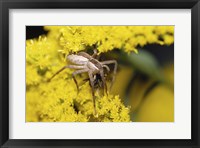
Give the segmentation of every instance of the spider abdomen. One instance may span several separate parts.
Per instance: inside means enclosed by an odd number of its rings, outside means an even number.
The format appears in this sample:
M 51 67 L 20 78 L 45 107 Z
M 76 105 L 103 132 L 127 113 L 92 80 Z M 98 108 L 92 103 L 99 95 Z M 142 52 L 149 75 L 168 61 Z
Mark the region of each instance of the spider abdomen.
M 68 55 L 67 58 L 71 63 L 82 65 L 86 64 L 88 61 L 88 59 L 82 56 L 71 54 L 73 55 Z

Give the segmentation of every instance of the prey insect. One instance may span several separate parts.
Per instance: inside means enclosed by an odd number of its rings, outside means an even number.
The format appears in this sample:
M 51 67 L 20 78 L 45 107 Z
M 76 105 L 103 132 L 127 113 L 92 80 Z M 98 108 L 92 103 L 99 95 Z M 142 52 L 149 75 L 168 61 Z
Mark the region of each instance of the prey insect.
M 104 69 L 105 69 L 110 72 L 110 68 L 106 65 L 110 64 L 114 64 L 114 70 L 112 80 L 110 87 L 111 88 L 115 79 L 115 77 L 117 69 L 117 62 L 116 60 L 100 61 L 96 58 L 97 56 L 97 52 L 95 49 L 93 55 L 89 55 L 88 53 L 84 52 L 80 52 L 76 54 L 71 54 L 67 56 L 67 59 L 71 64 L 63 67 L 54 74 L 49 80 L 53 79 L 54 77 L 62 71 L 67 68 L 73 69 L 77 70 L 72 73 L 72 76 L 77 88 L 78 93 L 79 91 L 79 87 L 77 81 L 75 77 L 78 74 L 87 73 L 89 78 L 90 86 L 91 86 L 93 99 L 94 112 L 96 115 L 95 98 L 95 82 L 99 82 L 99 78 L 102 82 L 102 86 L 105 94 L 106 93 L 107 95 L 107 87 L 105 77 L 105 73 Z M 97 79 L 98 77 L 98 81 Z

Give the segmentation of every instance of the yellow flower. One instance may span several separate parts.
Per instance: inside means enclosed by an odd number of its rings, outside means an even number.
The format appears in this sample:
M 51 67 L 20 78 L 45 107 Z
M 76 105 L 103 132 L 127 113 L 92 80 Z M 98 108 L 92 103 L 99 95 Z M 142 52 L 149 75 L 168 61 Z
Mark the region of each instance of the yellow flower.
M 59 39 L 59 44 L 62 48 L 60 52 L 67 54 L 71 52 L 77 52 L 85 49 L 89 47 L 92 48 L 97 48 L 99 52 L 106 52 L 112 50 L 116 48 L 125 50 L 127 52 L 133 51 L 137 54 L 137 47 L 155 43 L 162 45 L 169 45 L 173 43 L 174 37 L 173 39 L 174 26 L 45 26 L 45 29 L 51 31 L 48 35 L 49 38 Z
M 129 112 L 129 108 L 125 107 L 118 96 L 115 96 L 110 94 L 107 96 L 103 96 L 97 93 L 95 94 L 96 98 L 96 104 L 97 116 L 94 116 L 94 112 L 93 101 L 91 92 L 91 88 L 88 81 L 80 87 L 80 91 L 77 95 L 77 89 L 71 75 L 73 70 L 67 69 L 62 72 L 49 82 L 48 83 L 48 79 L 57 71 L 66 64 L 62 58 L 62 53 L 59 52 L 59 47 L 53 39 L 49 39 L 45 37 L 40 37 L 39 39 L 29 40 L 27 41 L 26 52 L 27 50 L 26 61 L 26 122 L 35 122 L 39 121 L 44 122 L 86 122 L 90 121 L 107 122 L 121 121 L 124 122 L 130 121 Z M 77 76 L 78 83 L 79 82 L 84 79 L 85 75 L 81 75 L 83 77 Z
M 101 53 L 116 49 L 120 49 L 130 53 L 132 51 L 137 53 L 137 47 L 151 43 L 164 44 L 168 45 L 173 43 L 173 27 L 141 26 L 45 26 L 45 30 L 49 30 L 47 37 L 43 36 L 36 39 L 26 41 L 26 121 L 29 122 L 76 122 L 88 122 L 92 121 L 105 122 L 130 122 L 130 108 L 125 106 L 121 100 L 124 100 L 116 94 L 114 95 L 108 92 L 108 95 L 103 95 L 97 90 L 95 94 L 96 97 L 95 102 L 97 115 L 94 115 L 93 97 L 91 92 L 91 88 L 88 81 L 80 87 L 80 92 L 77 94 L 77 89 L 71 75 L 74 70 L 66 69 L 49 82 L 49 78 L 54 74 L 62 67 L 67 64 L 66 57 L 69 53 L 83 50 L 96 48 Z M 77 77 L 79 85 L 87 76 L 83 75 Z
M 142 103 L 137 113 L 136 120 L 134 121 L 145 122 L 174 122 L 174 95 L 172 90 L 167 87 L 163 85 L 159 85 L 151 91 L 146 97 Z

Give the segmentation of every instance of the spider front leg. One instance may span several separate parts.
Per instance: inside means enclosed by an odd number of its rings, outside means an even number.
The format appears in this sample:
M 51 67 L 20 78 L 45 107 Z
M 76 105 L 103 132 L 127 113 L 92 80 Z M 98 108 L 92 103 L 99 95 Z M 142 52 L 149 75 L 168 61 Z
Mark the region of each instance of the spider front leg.
M 78 82 L 77 81 L 75 77 L 75 75 L 83 73 L 88 72 L 88 70 L 89 69 L 85 68 L 85 66 L 79 65 L 68 65 L 63 67 L 55 73 L 48 81 L 50 82 L 53 78 L 65 69 L 67 68 L 74 69 L 80 69 L 72 73 L 72 76 L 77 88 L 77 92 L 79 92 Z
M 106 81 L 105 80 L 104 73 L 103 69 L 101 70 L 100 71 L 100 76 L 103 83 L 103 87 L 104 95 L 106 92 L 106 95 L 108 95 Z
M 92 58 L 96 58 L 97 56 L 97 49 L 94 49 L 93 52 Z
M 75 75 L 88 72 L 88 69 L 86 68 L 84 69 L 78 70 L 72 73 L 72 76 L 77 88 L 77 92 L 79 93 L 79 88 L 78 83 L 75 77 Z
M 118 65 L 116 60 L 107 60 L 109 61 L 104 61 L 100 63 L 104 65 L 109 64 L 114 64 L 114 69 L 112 81 L 110 87 L 111 90 L 113 83 L 115 79 L 115 77 L 117 70 L 117 65 Z
M 93 75 L 91 71 L 88 71 L 89 79 L 90 79 L 90 83 L 92 91 L 93 102 L 94 112 L 95 117 L 97 114 L 96 110 L 95 97 L 94 90 L 95 92 L 94 85 L 94 80 L 95 82 Z
M 67 68 L 74 69 L 84 69 L 85 67 L 81 65 L 68 65 L 63 67 L 55 73 L 48 81 L 49 82 L 57 75 L 65 69 Z

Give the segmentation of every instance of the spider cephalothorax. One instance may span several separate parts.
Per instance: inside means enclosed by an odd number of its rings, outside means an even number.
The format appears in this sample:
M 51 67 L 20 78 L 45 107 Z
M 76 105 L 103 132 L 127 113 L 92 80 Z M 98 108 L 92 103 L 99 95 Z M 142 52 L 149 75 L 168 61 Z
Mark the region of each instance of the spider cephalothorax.
M 94 54 L 92 56 L 85 52 L 80 52 L 76 54 L 71 54 L 67 56 L 67 60 L 73 64 L 67 65 L 62 68 L 51 77 L 50 80 L 54 77 L 59 73 L 65 69 L 68 68 L 73 69 L 77 69 L 72 74 L 73 79 L 77 87 L 78 92 L 79 91 L 79 87 L 77 81 L 75 77 L 75 75 L 83 73 L 88 73 L 90 84 L 92 91 L 94 107 L 95 109 L 95 97 L 94 93 L 95 83 L 99 83 L 100 81 L 102 82 L 102 86 L 105 92 L 107 93 L 107 88 L 105 78 L 105 73 L 104 69 L 105 67 L 107 71 L 110 71 L 109 66 L 108 68 L 107 64 L 115 64 L 114 69 L 114 74 L 112 79 L 111 86 L 112 86 L 113 81 L 114 81 L 117 68 L 117 64 L 116 60 L 100 61 L 97 59 L 96 58 L 97 54 L 96 50 L 94 50 Z

